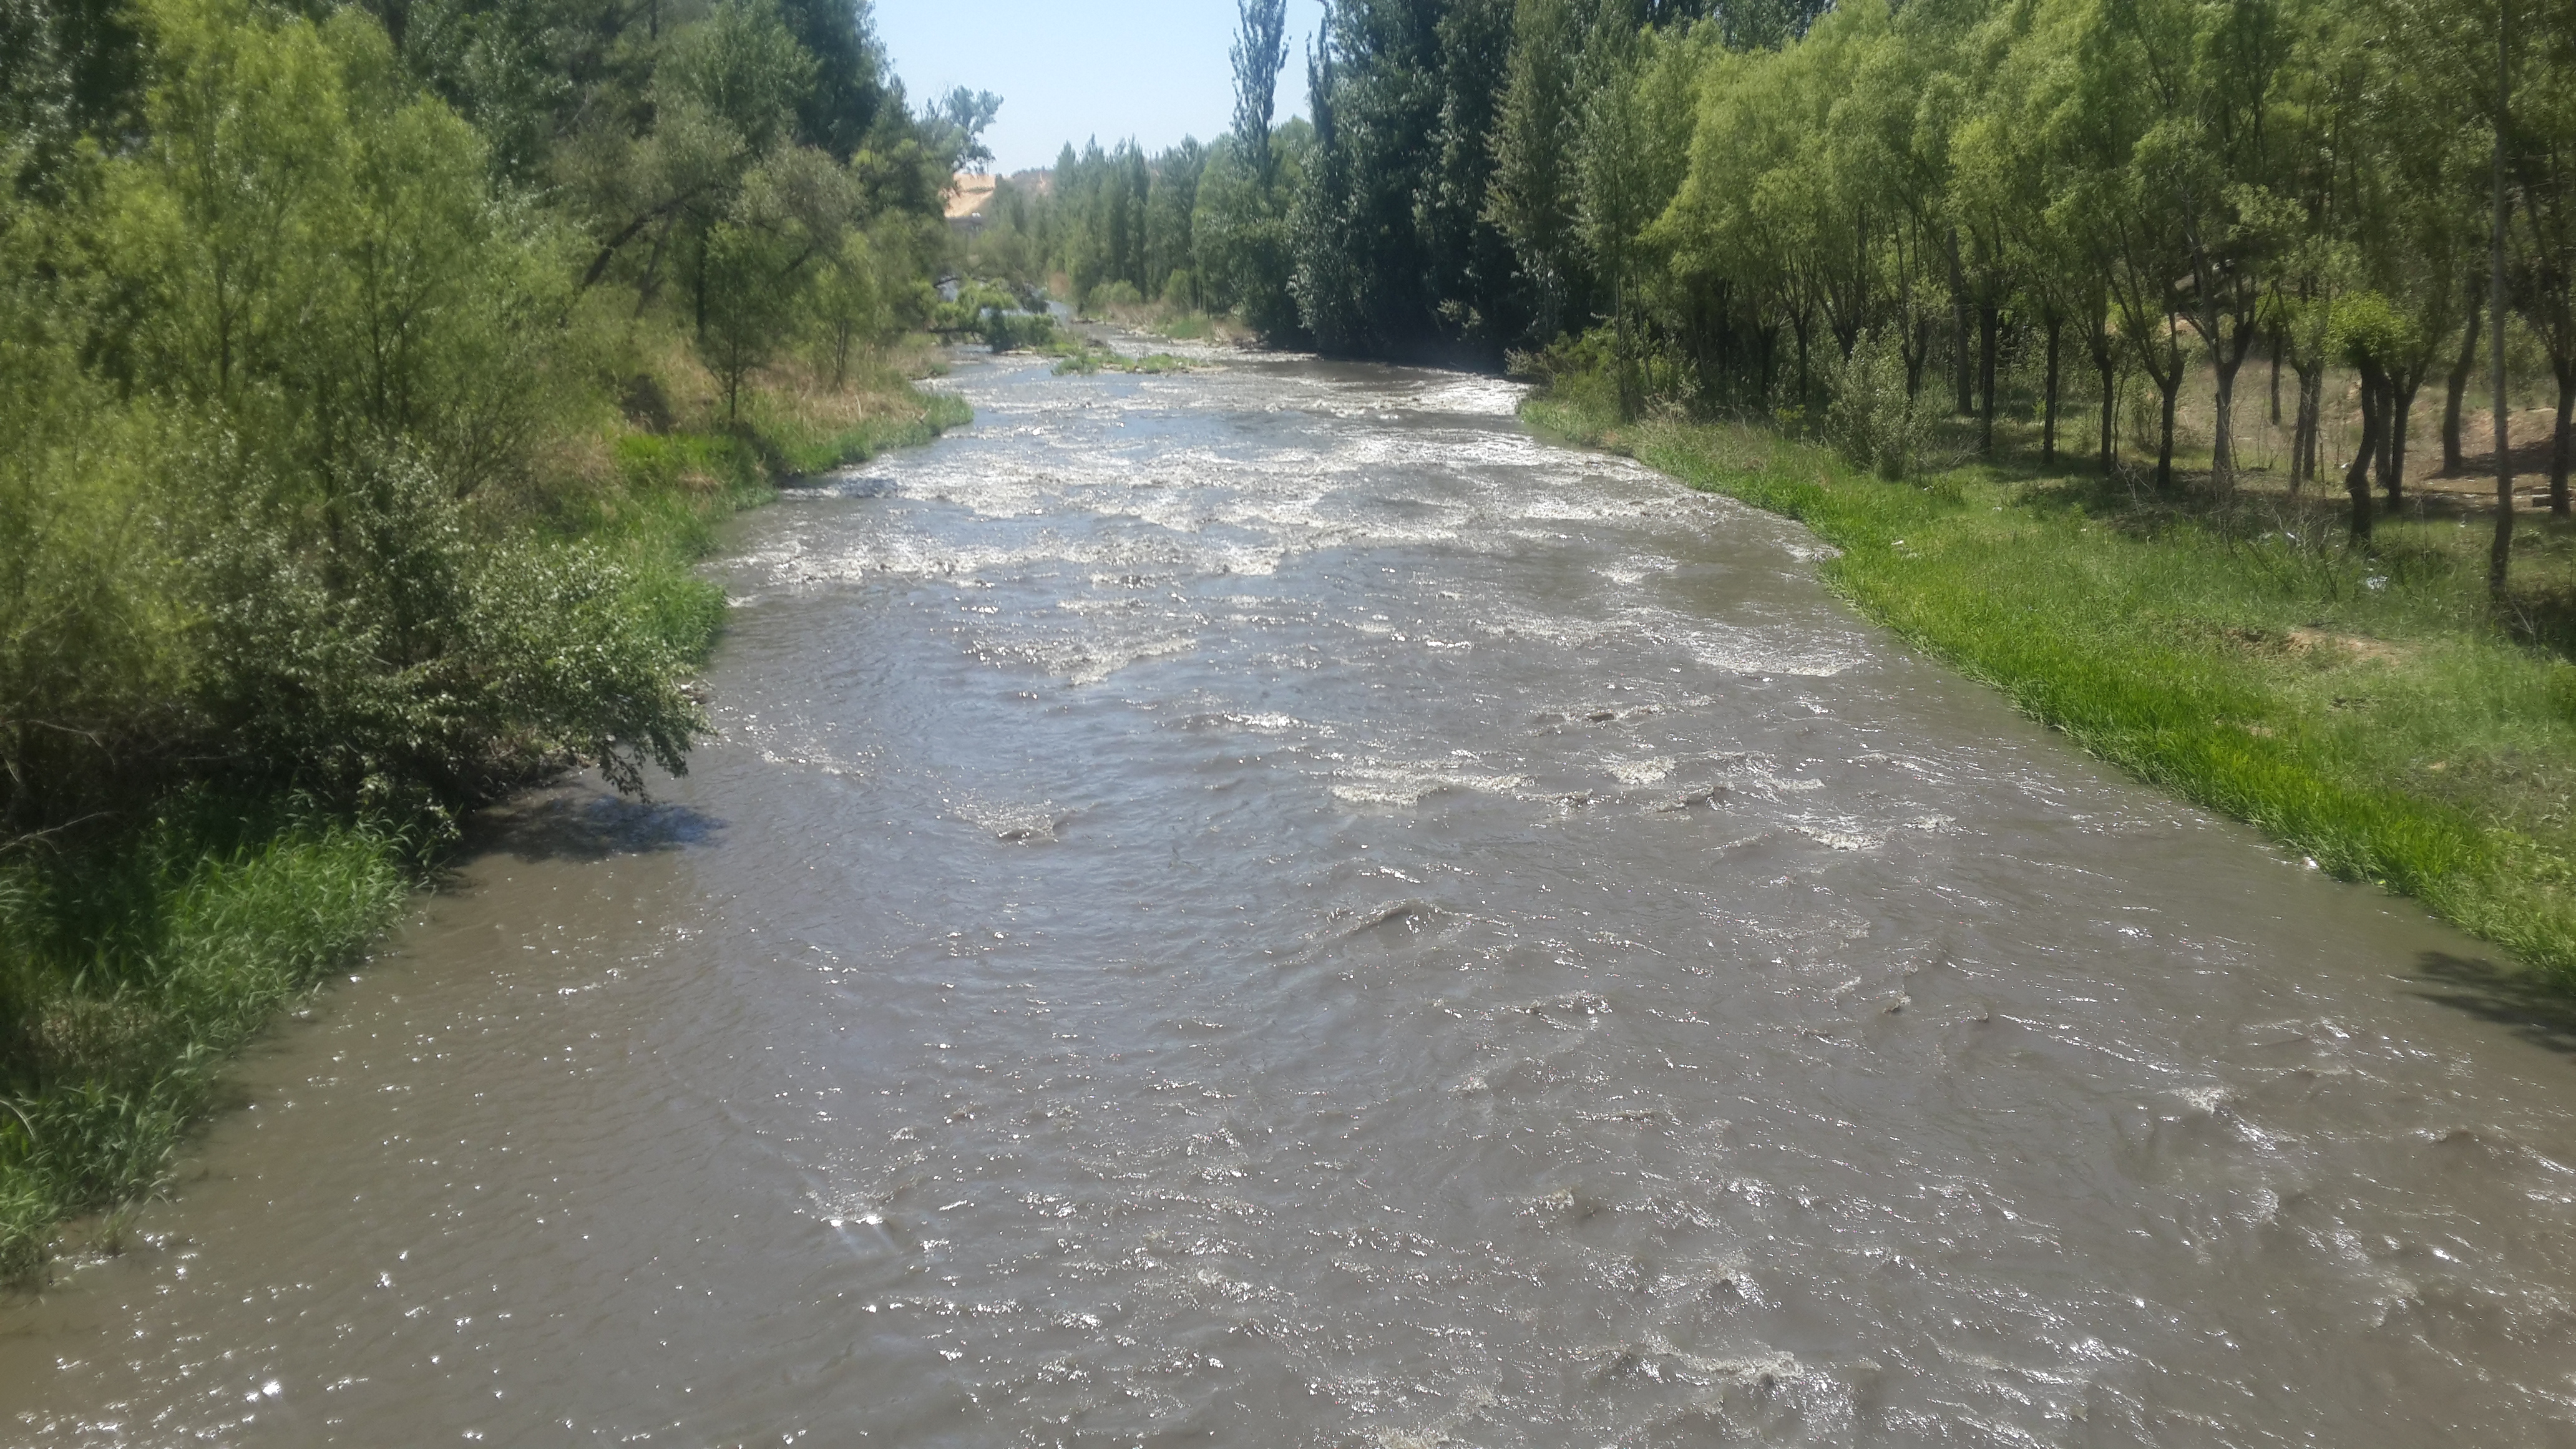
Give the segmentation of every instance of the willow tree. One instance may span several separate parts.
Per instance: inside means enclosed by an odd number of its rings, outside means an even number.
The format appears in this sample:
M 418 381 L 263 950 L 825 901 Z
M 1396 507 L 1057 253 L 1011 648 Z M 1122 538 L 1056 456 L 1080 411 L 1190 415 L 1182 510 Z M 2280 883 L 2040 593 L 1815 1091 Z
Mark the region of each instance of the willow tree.
M 2284 103 L 2307 31 L 2300 0 L 2240 0 L 2223 8 L 2192 5 L 2164 28 L 2182 48 L 2159 59 L 2184 66 L 2181 93 L 2166 100 L 2166 115 L 2140 146 L 2160 166 L 2172 168 L 2168 185 L 2180 201 L 2184 240 L 2191 260 L 2191 315 L 2212 362 L 2215 379 L 2212 484 L 2220 498 L 2233 494 L 2236 471 L 2234 431 L 2236 377 L 2258 338 L 2260 304 L 2278 279 L 2278 256 L 2295 230 L 2295 215 L 2279 193 L 2287 152 L 2305 140 Z
M 2115 357 L 2107 323 L 2108 299 L 2100 278 L 2063 215 L 2051 208 L 2060 157 L 2051 152 L 2042 104 L 2048 48 L 2031 43 L 2031 30 L 2043 16 L 2035 6 L 2003 8 L 1988 20 L 1972 51 L 1986 60 L 1973 101 L 1951 134 L 1949 202 L 1956 224 L 1996 252 L 2002 284 L 2023 310 L 2035 316 L 2044 339 L 2042 394 L 2042 462 L 2053 466 L 2058 456 L 2065 335 L 2070 325 L 2079 329 L 2102 385 L 2101 465 L 2110 467 Z M 1989 361 L 1982 432 L 1990 452 L 1995 387 Z
M 2142 143 L 2168 110 L 2165 99 L 2177 82 L 2155 79 L 2153 60 L 2164 42 L 2132 19 L 2137 0 L 2054 0 L 2033 42 L 2051 47 L 2042 109 L 2059 163 L 2051 209 L 2067 235 L 2081 238 L 2091 267 L 2102 280 L 2120 339 L 2159 391 L 2160 419 L 2156 481 L 2160 488 L 2172 483 L 2175 411 L 2188 364 L 2181 334 L 2193 264 L 2191 235 L 2170 185 L 2178 171 L 2170 144 L 2141 150 Z
M 1687 112 L 1688 88 L 1673 83 L 1688 68 L 1669 64 L 1668 47 L 1615 5 L 1606 5 L 1584 55 L 1590 77 L 1575 156 L 1579 193 L 1575 228 L 1593 270 L 1607 284 L 1620 410 L 1634 416 L 1641 398 L 1638 380 L 1642 275 L 1650 261 L 1648 226 L 1665 211 L 1679 187 L 1685 159 L 1679 122 Z
M 2390 54 L 2386 46 L 2353 46 L 2371 75 L 2349 128 L 2338 128 L 2359 144 L 2347 145 L 2353 245 L 2362 280 L 2392 308 L 2402 324 L 2382 364 L 2383 427 L 2377 472 L 2390 505 L 2402 500 L 2413 409 L 2418 392 L 2439 367 L 2466 384 L 2455 357 L 2474 357 L 2487 285 L 2486 164 L 2493 134 L 2479 123 L 2474 98 L 2430 81 L 2439 71 Z M 2456 439 L 2456 422 L 2446 406 L 2445 430 Z
M 1883 5 L 1865 4 L 1841 10 L 1819 22 L 1802 42 L 1779 51 L 1740 52 L 1709 58 L 1680 187 L 1654 229 L 1675 271 L 1690 278 L 1728 280 L 1764 322 L 1788 330 L 1795 350 L 1793 405 L 1813 402 L 1820 346 L 1832 346 L 1837 359 L 1867 323 L 1877 268 L 1869 217 L 1854 208 L 1869 190 L 1840 165 L 1861 148 L 1836 145 L 1837 106 L 1856 88 L 1859 72 L 1887 23 Z

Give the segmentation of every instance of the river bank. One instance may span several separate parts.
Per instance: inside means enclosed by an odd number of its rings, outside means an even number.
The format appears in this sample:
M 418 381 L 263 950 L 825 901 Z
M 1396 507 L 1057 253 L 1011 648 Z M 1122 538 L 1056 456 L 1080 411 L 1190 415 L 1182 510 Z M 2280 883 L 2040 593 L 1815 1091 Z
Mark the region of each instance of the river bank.
M 2122 776 L 1829 594 L 1808 529 L 1613 456 L 1534 438 L 1504 380 L 1253 352 L 1213 354 L 1187 372 L 1058 374 L 1046 357 L 962 352 L 949 379 L 978 425 L 741 515 L 701 571 L 730 601 L 706 680 L 714 735 L 645 803 L 582 780 L 514 802 L 367 963 L 226 1071 L 226 1099 L 115 1258 L 70 1265 L 0 1333 L 0 1444 L 111 1447 L 119 1434 L 321 1447 L 377 1422 L 424 1442 L 990 1443 L 1225 1441 L 1249 1416 L 1295 1443 L 1643 1444 L 2104 1438 L 2526 1444 L 2559 1412 L 2576 1246 L 2561 1164 L 2576 1159 L 2568 1054 L 2462 985 L 2494 952 L 2410 904 L 2303 869 L 2248 829 Z
M 0 861 L 0 1109 L 0 1282 L 27 1280 L 57 1250 L 118 1251 L 132 1206 L 160 1189 L 181 1136 L 214 1100 L 226 1063 L 285 1009 L 360 956 L 437 870 L 456 830 L 444 809 L 394 804 L 352 815 L 299 798 L 196 793 L 169 801 L 141 826 L 75 837 L 68 849 L 36 844 Z M 973 416 L 960 398 L 912 385 L 935 364 L 914 341 L 835 388 L 798 369 L 779 369 L 746 391 L 737 423 L 722 423 L 708 379 L 677 356 L 630 389 L 624 422 L 583 435 L 555 464 L 556 481 L 518 506 L 510 521 L 554 542 L 606 550 L 653 604 L 624 646 L 703 663 L 723 623 L 723 591 L 693 574 L 726 517 L 774 500 L 784 484 L 931 440 Z M 87 1213 L 62 1243 L 56 1229 Z
M 2370 551 L 2347 550 L 2334 523 L 2342 499 L 2257 497 L 2231 519 L 2088 474 L 2007 466 L 1959 465 L 1918 482 L 1883 482 L 1823 449 L 1758 427 L 1654 421 L 1622 425 L 1569 399 L 1542 395 L 1524 404 L 1524 418 L 1544 434 L 1629 455 L 1688 484 L 1800 520 L 1840 552 L 1819 566 L 1826 581 L 1875 620 L 2008 696 L 2019 709 L 2144 780 L 2257 827 L 2322 870 L 2411 896 L 2467 931 L 2506 948 L 2557 990 L 2576 987 L 2576 674 L 2566 657 L 2576 632 L 2576 532 L 2536 518 L 2518 536 L 2514 595 L 2501 612 L 2484 598 L 2485 521 L 2422 510 L 2383 521 Z

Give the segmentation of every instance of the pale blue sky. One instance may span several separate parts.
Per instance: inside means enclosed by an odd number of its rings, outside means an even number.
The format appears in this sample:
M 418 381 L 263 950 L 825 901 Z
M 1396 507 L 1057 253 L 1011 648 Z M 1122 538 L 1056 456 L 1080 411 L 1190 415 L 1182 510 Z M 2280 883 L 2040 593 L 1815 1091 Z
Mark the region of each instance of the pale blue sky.
M 1106 146 L 1133 135 L 1150 153 L 1177 143 L 1187 134 L 1209 141 L 1231 124 L 1232 84 L 1228 54 L 1237 20 L 1234 0 L 1110 0 L 1110 4 L 1035 0 L 874 0 L 875 29 L 915 104 L 959 85 L 997 92 L 1005 103 L 986 139 L 1004 172 L 1052 165 L 1062 144 L 1097 136 Z M 1321 18 L 1320 0 L 1289 0 L 1290 59 L 1279 83 L 1279 119 L 1305 112 L 1304 49 Z

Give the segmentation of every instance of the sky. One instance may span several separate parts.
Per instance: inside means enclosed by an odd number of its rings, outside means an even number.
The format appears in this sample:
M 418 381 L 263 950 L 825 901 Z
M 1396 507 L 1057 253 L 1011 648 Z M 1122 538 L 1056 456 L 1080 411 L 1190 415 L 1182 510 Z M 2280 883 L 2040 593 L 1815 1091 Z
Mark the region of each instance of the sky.
M 1176 144 L 1187 134 L 1207 142 L 1229 128 L 1232 109 L 1231 46 L 1237 21 L 1234 0 L 904 0 L 874 0 L 874 28 L 915 106 L 960 85 L 1000 94 L 1004 104 L 984 140 L 997 155 L 992 169 L 1007 172 L 1052 165 L 1062 145 L 1097 137 L 1105 147 L 1132 136 L 1150 153 Z M 1280 78 L 1278 119 L 1305 112 L 1304 48 L 1321 20 L 1321 0 L 1288 0 L 1289 61 Z

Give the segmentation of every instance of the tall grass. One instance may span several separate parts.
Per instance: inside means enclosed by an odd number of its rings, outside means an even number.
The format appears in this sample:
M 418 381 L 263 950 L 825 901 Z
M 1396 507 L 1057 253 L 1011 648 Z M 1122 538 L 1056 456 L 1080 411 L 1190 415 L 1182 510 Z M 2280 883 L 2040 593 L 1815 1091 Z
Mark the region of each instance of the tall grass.
M 417 857 L 412 843 L 378 826 L 340 822 L 224 823 L 213 818 L 216 802 L 200 801 L 158 823 L 127 849 L 21 861 L 0 874 L 0 1067 L 10 1088 L 0 1120 L 0 1277 L 21 1276 L 38 1264 L 54 1223 L 69 1214 L 147 1195 L 161 1186 L 183 1127 L 205 1104 L 219 1065 L 286 1004 L 357 953 L 405 898 Z
M 1908 640 L 2005 693 L 2023 711 L 2146 781 L 2256 826 L 2336 875 L 2409 895 L 2563 987 L 2576 988 L 2576 668 L 2566 660 L 2568 601 L 2576 598 L 2576 538 L 2554 525 L 2524 531 L 2516 598 L 2500 612 L 2484 596 L 2485 523 L 2429 515 L 2383 522 L 2372 550 L 2348 549 L 2328 509 L 2258 498 L 2223 516 L 2087 476 L 2020 475 L 1983 467 L 1950 468 L 1916 485 L 1868 477 L 1825 450 L 1761 428 L 1672 422 L 1612 427 L 1597 408 L 1540 397 L 1524 413 L 1542 431 L 1622 450 L 1686 483 L 1801 520 L 1841 553 L 1821 569 L 1827 584 Z
M 777 390 L 762 393 L 747 411 L 748 435 L 770 476 L 782 480 L 815 475 L 869 460 L 891 448 L 924 445 L 946 430 L 972 421 L 972 409 L 953 394 L 904 388 L 894 393 L 863 391 L 836 394 Z

